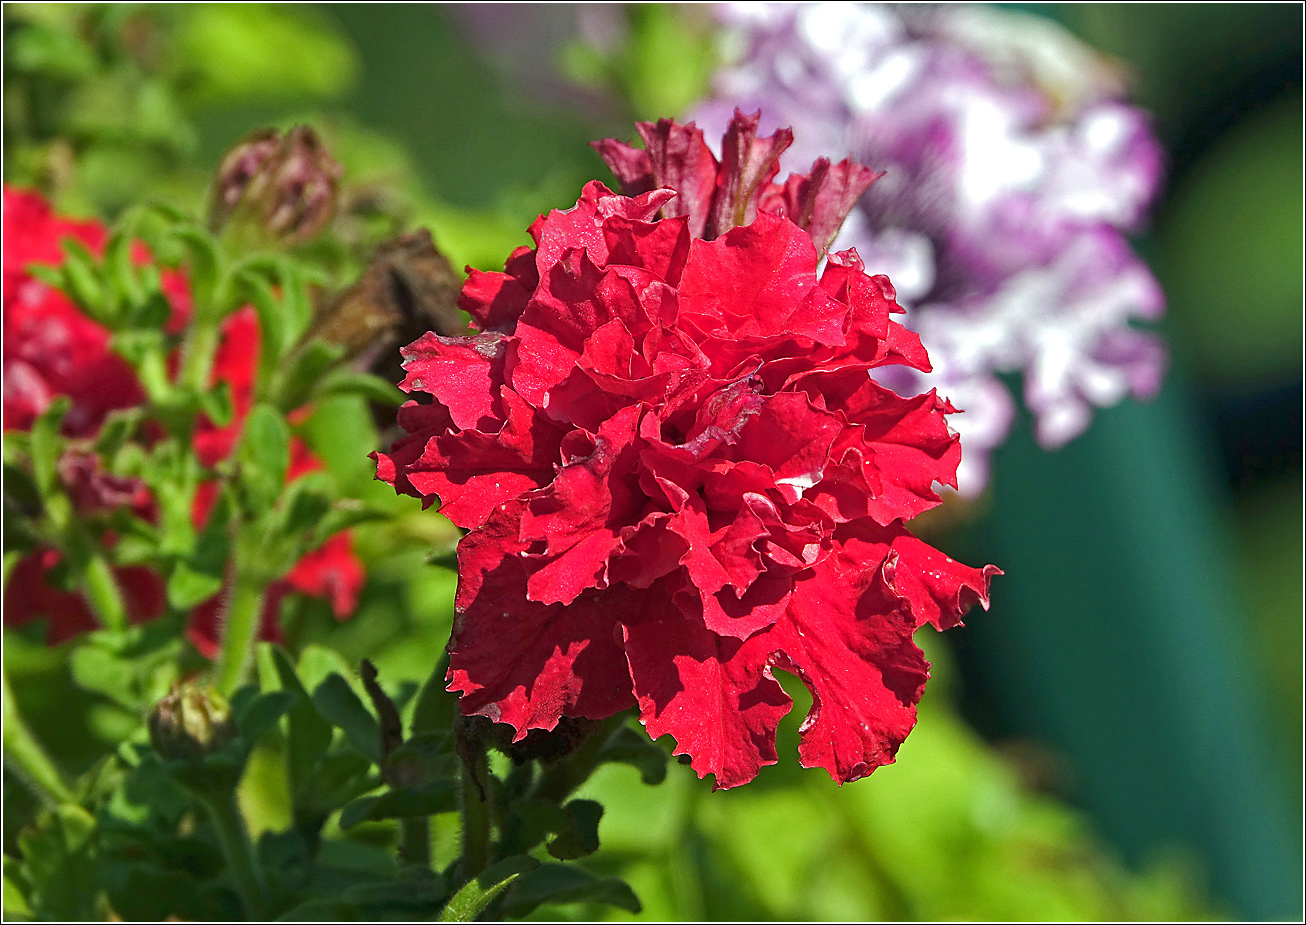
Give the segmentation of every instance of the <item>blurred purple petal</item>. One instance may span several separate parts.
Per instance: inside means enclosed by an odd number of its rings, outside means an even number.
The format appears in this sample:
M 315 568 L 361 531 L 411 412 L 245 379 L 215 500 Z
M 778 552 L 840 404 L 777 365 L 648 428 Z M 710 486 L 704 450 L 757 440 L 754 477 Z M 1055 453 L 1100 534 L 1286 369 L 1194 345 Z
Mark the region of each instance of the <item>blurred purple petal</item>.
M 1129 327 L 1134 319 L 1154 319 L 1163 311 L 1164 299 L 1148 268 L 1132 252 L 1123 234 L 1139 227 L 1162 179 L 1162 156 L 1147 113 L 1119 101 L 1124 88 L 1119 69 L 1048 20 L 980 6 L 907 7 L 845 4 L 723 4 L 717 9 L 734 61 L 717 73 L 713 93 L 692 115 L 710 138 L 735 109 L 762 109 L 760 132 L 793 125 L 797 143 L 782 157 L 784 167 L 802 167 L 817 157 L 848 157 L 884 173 L 862 197 L 831 248 L 856 247 L 870 272 L 889 274 L 936 367 L 932 374 L 898 373 L 889 386 L 908 393 L 935 386 L 965 413 L 952 420 L 963 437 L 962 492 L 972 494 L 985 486 L 988 452 L 1005 438 L 1015 406 L 997 374 L 1020 371 L 1040 444 L 1058 447 L 1087 428 L 1094 408 L 1154 393 L 1162 375 L 1165 351 L 1158 339 Z

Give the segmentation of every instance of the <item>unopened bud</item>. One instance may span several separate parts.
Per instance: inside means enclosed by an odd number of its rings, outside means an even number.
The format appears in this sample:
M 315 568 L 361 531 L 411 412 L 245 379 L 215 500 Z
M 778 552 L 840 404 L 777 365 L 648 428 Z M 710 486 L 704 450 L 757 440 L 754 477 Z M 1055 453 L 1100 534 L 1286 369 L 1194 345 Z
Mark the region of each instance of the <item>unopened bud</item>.
M 62 454 L 57 463 L 57 473 L 78 514 L 88 516 L 111 513 L 122 508 L 130 508 L 144 515 L 151 509 L 151 498 L 146 484 L 140 478 L 112 474 L 106 471 L 98 455 L 81 450 L 69 449 Z
M 235 146 L 222 161 L 214 181 L 210 207 L 210 224 L 216 230 L 238 217 L 254 223 L 269 236 L 293 242 L 306 240 L 321 231 L 331 218 L 335 208 L 336 186 L 343 169 L 326 150 L 316 133 L 308 126 L 296 126 L 284 134 L 270 129 L 252 133 Z
M 226 701 L 213 687 L 189 682 L 176 688 L 153 708 L 147 721 L 151 742 L 157 752 L 165 759 L 196 763 L 218 750 L 237 736 L 237 730 Z

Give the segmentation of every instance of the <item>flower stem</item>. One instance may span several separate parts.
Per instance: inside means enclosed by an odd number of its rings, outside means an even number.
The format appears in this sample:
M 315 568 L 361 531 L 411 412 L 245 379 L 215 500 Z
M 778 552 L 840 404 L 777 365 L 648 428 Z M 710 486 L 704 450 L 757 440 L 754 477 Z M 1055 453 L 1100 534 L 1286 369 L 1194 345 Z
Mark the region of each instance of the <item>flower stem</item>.
M 204 796 L 203 802 L 215 827 L 233 881 L 244 903 L 249 920 L 257 921 L 265 915 L 267 889 L 238 805 L 234 788 L 224 788 L 219 792 Z
M 237 572 L 222 628 L 221 646 L 215 671 L 215 684 L 222 694 L 229 696 L 243 681 L 251 661 L 254 643 L 260 626 L 266 591 L 266 587 L 241 575 L 238 562 Z
M 42 802 L 50 806 L 75 802 L 73 793 L 61 774 L 26 724 L 19 712 L 8 681 L 7 672 L 0 670 L 2 686 L 3 752 L 4 761 Z
M 488 765 L 484 748 L 480 743 L 466 743 L 458 750 L 462 756 L 462 783 L 460 797 L 460 806 L 462 821 L 462 854 L 459 881 L 465 882 L 478 875 L 487 866 L 489 859 L 490 808 L 488 804 L 488 796 L 483 789 L 488 777 Z

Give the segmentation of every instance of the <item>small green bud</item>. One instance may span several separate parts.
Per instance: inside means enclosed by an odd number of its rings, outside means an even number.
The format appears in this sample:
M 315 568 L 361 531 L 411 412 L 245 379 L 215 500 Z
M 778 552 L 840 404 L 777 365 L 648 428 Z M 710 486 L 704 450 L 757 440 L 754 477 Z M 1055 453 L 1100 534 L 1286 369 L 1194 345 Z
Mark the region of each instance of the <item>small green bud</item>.
M 237 737 L 237 729 L 226 701 L 212 686 L 188 682 L 176 688 L 156 705 L 149 715 L 148 726 L 152 745 L 162 758 L 196 764 Z

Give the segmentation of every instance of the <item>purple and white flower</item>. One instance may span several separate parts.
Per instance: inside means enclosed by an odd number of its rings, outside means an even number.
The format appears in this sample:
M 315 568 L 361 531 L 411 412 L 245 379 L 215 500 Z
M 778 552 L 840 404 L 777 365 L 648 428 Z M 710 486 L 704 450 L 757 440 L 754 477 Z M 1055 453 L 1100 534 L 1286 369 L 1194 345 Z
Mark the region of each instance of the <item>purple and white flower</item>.
M 1132 251 L 1124 235 L 1140 227 L 1161 178 L 1162 155 L 1146 113 L 1122 102 L 1122 81 L 1109 64 L 1050 21 L 983 7 L 897 8 L 876 4 L 823 4 L 723 4 L 718 13 L 726 31 L 729 61 L 716 75 L 712 96 L 691 114 L 710 136 L 737 108 L 762 110 L 764 131 L 791 124 L 796 141 L 783 166 L 848 155 L 886 174 L 865 193 L 831 250 L 856 246 L 870 272 L 888 274 L 935 364 L 932 374 L 897 369 L 884 382 L 907 395 L 935 387 L 965 413 L 951 419 L 966 449 L 959 477 L 963 494 L 976 494 L 987 482 L 987 457 L 1009 431 L 1016 405 L 999 374 L 1020 372 L 1040 444 L 1058 448 L 1088 427 L 1093 409 L 1156 393 L 1166 355 L 1160 340 L 1129 322 L 1155 319 L 1164 309 L 1164 297 L 1146 265 Z

